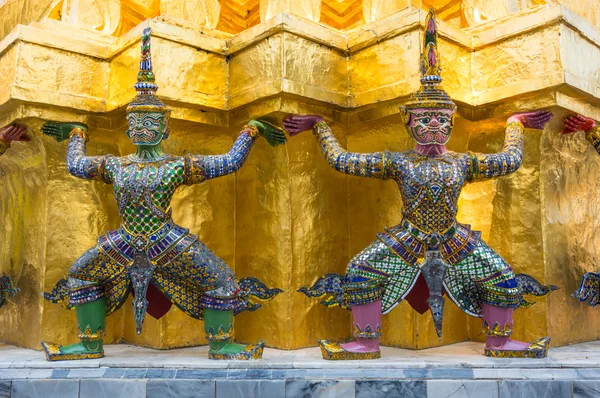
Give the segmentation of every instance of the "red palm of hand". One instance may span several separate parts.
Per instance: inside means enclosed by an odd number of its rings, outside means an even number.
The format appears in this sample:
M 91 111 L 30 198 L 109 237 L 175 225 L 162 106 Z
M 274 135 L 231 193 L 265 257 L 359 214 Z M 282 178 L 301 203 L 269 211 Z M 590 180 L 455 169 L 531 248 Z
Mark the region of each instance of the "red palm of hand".
M 572 115 L 567 117 L 563 120 L 564 124 L 564 128 L 561 134 L 571 134 L 578 131 L 583 131 L 587 132 L 596 127 L 597 125 L 593 119 L 585 117 L 581 115 Z
M 27 130 L 27 127 L 20 125 L 8 125 L 0 130 L 0 137 L 7 143 L 14 141 L 20 141 L 27 142 L 31 141 L 31 137 L 26 134 Z
M 537 111 L 526 112 L 518 113 L 513 115 L 509 118 L 509 122 L 514 121 L 518 121 L 522 123 L 525 128 L 532 129 L 538 129 L 542 130 L 548 122 L 552 119 L 553 115 L 552 113 L 548 111 L 539 110 Z
M 316 115 L 292 115 L 283 120 L 284 129 L 290 136 L 294 136 L 304 131 L 311 130 L 318 123 L 324 119 L 320 116 Z

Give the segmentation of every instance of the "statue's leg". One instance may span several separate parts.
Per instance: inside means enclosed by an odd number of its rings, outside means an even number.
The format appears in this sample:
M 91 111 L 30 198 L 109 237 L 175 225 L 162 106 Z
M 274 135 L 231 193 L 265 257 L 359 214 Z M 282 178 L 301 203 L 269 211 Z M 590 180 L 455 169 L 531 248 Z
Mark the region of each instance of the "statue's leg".
M 106 322 L 107 312 L 113 312 L 122 302 L 126 296 L 128 282 L 124 275 L 123 269 L 116 264 L 95 247 L 83 254 L 70 268 L 67 280 L 62 284 L 64 299 L 69 299 L 69 305 L 75 308 L 78 324 L 80 342 L 65 346 L 58 345 L 50 342 L 42 342 L 48 361 L 102 358 L 104 356 L 103 341 L 106 330 Z M 46 299 L 57 302 L 60 295 L 53 291 L 53 295 L 45 294 Z
M 207 340 L 209 343 L 209 359 L 241 360 L 258 359 L 262 358 L 264 343 L 263 341 L 248 345 L 238 344 L 234 342 L 234 322 L 233 324 L 234 311 L 240 304 L 239 292 L 240 292 L 237 282 L 232 273 L 226 284 L 212 291 L 205 292 L 202 302 L 204 309 L 204 326 Z
M 465 259 L 447 270 L 444 283 L 449 296 L 466 312 L 472 315 L 482 317 L 484 330 L 487 336 L 486 340 L 485 355 L 496 357 L 529 357 L 538 358 L 546 356 L 550 339 L 546 337 L 532 342 L 522 342 L 510 339 L 513 328 L 513 312 L 519 305 L 522 299 L 522 293 L 512 269 L 505 260 L 481 240 L 474 251 Z
M 58 346 L 51 343 L 43 342 L 42 345 L 47 355 L 47 359 L 52 361 L 59 360 L 91 359 L 104 357 L 103 343 L 106 327 L 106 302 L 105 298 L 101 298 L 84 304 L 75 305 L 79 331 L 80 332 L 78 336 L 81 341 L 77 343 L 65 346 Z
M 261 358 L 264 345 L 262 341 L 247 346 L 235 343 L 233 339 L 233 316 L 243 310 L 254 310 L 260 306 L 251 302 L 253 296 L 264 302 L 271 299 L 282 290 L 276 289 L 269 289 L 257 279 L 247 278 L 238 281 L 230 268 L 205 245 L 197 240 L 192 246 L 168 264 L 157 268 L 152 281 L 170 300 L 187 314 L 198 319 L 204 319 L 206 335 L 210 345 L 209 358 L 214 359 L 238 359 L 243 360 Z
M 352 332 L 355 340 L 348 343 L 342 343 L 325 340 L 319 341 L 324 359 L 335 360 L 358 359 L 374 359 L 380 357 L 379 339 L 381 335 L 381 315 L 388 312 L 401 300 L 407 295 L 418 276 L 418 268 L 412 267 L 405 262 L 380 241 L 375 241 L 352 259 L 347 267 L 343 283 L 343 298 L 341 304 L 351 309 L 352 313 Z M 314 288 L 301 290 L 312 294 Z
M 379 343 L 381 323 L 382 300 L 378 300 L 368 304 L 356 305 L 351 307 L 353 324 L 353 333 L 356 340 L 349 343 L 341 344 L 342 348 L 350 352 L 359 353 L 380 353 Z

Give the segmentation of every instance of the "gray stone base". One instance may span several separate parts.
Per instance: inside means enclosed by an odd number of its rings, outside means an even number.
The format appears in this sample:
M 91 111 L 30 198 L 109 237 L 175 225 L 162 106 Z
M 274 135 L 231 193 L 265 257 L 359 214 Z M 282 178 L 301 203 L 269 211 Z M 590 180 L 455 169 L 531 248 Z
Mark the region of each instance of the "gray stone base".
M 382 359 L 369 361 L 326 361 L 321 359 L 317 348 L 294 351 L 265 350 L 264 360 L 247 362 L 207 360 L 207 347 L 197 347 L 177 350 L 159 351 L 124 345 L 106 346 L 106 358 L 96 360 L 57 362 L 46 362 L 41 352 L 0 345 L 0 398 L 147 398 L 216 398 L 272 398 L 320 397 L 363 398 L 394 397 L 460 398 L 465 397 L 506 398 L 533 398 L 537 397 L 568 398 L 600 397 L 600 343 L 593 342 L 565 347 L 552 350 L 549 358 L 541 360 L 513 360 L 485 358 L 481 355 L 482 347 L 481 343 L 466 343 L 420 351 L 385 348 L 382 353 Z

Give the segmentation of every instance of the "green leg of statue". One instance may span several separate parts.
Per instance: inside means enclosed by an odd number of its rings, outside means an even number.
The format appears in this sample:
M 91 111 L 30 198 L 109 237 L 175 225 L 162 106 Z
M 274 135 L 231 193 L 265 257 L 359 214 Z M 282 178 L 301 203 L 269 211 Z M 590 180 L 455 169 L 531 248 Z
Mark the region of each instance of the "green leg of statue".
M 264 342 L 260 341 L 257 343 L 247 345 L 238 344 L 234 342 L 233 320 L 233 311 L 228 311 L 209 309 L 204 309 L 204 318 L 205 330 L 209 344 L 209 359 L 234 359 L 241 360 L 258 359 L 262 358 Z
M 49 361 L 67 360 L 92 359 L 104 357 L 103 344 L 103 339 L 105 335 L 106 325 L 106 300 L 102 298 L 91 302 L 75 306 L 79 329 L 79 337 L 81 341 L 72 345 L 62 346 L 48 342 L 42 342 L 42 346 L 45 350 L 46 356 Z

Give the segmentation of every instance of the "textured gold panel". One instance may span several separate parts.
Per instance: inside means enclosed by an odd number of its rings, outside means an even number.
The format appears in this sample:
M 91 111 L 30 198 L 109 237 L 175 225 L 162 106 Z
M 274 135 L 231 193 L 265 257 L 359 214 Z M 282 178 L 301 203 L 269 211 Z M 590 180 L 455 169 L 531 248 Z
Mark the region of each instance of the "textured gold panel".
M 560 43 L 559 39 L 560 31 L 559 26 L 552 26 L 545 29 L 538 30 L 513 37 L 483 48 L 473 53 L 473 88 L 475 105 L 496 101 L 534 91 L 553 85 L 559 84 L 564 78 L 562 67 Z M 537 65 L 533 69 L 530 65 Z
M 229 108 L 234 108 L 262 97 L 273 95 L 281 90 L 282 66 L 283 63 L 282 54 L 283 33 L 277 33 L 269 38 L 269 40 L 262 40 L 253 45 L 235 53 L 229 61 L 229 77 L 230 81 L 229 92 L 230 99 L 229 104 Z
M 381 101 L 407 96 L 419 88 L 419 76 L 416 67 L 420 55 L 419 44 L 419 33 L 416 29 L 403 34 L 383 41 L 374 46 L 370 46 L 351 55 L 348 61 L 348 75 L 350 90 L 355 96 L 351 101 L 351 106 L 356 107 Z M 372 65 L 372 67 L 365 67 L 365 65 Z
M 402 9 L 402 1 L 386 3 L 387 8 L 374 0 L 362 2 L 362 13 L 371 23 L 346 33 L 290 15 L 281 15 L 235 37 L 193 25 L 181 4 L 168 17 L 145 22 L 119 39 L 54 20 L 18 28 L 0 48 L 0 125 L 29 115 L 39 125 L 42 119 L 83 121 L 87 114 L 92 128 L 89 154 L 126 154 L 133 150 L 124 133 L 123 107 L 132 97 L 139 56 L 139 32 L 145 26 L 152 26 L 154 59 L 161 96 L 173 107 L 173 132 L 165 147 L 173 153 L 225 153 L 242 124 L 251 118 L 267 115 L 278 119 L 289 113 L 325 114 L 343 145 L 353 151 L 406 150 L 413 145 L 399 120 L 397 106 L 419 86 L 418 63 L 423 12 L 415 8 Z M 349 312 L 325 308 L 295 292 L 325 272 L 343 272 L 348 261 L 374 239 L 376 233 L 400 220 L 402 202 L 394 183 L 347 176 L 328 168 L 311 133 L 306 133 L 275 149 L 260 139 L 239 174 L 179 190 L 173 204 L 175 220 L 195 232 L 242 277 L 253 275 L 287 291 L 257 312 L 236 318 L 238 339 L 248 341 L 265 338 L 268 345 L 286 348 L 314 345 L 316 339 L 350 337 Z M 526 340 L 550 333 L 558 345 L 592 338 L 600 320 L 595 311 L 569 297 L 583 272 L 594 270 L 596 210 L 595 188 L 597 155 L 578 137 L 558 137 L 558 120 L 544 133 L 526 131 L 524 168 L 507 178 L 467 185 L 461 198 L 459 220 L 470 224 L 518 270 L 564 288 L 529 309 L 516 312 L 515 338 Z M 523 11 L 462 31 L 442 22 L 440 40 L 444 85 L 459 104 L 459 113 L 478 122 L 459 117 L 449 147 L 458 151 L 496 151 L 502 146 L 504 121 L 510 112 L 557 105 L 598 117 L 597 87 L 600 34 L 576 15 L 558 6 Z M 100 233 L 119 224 L 110 187 L 71 178 L 64 169 L 65 144 L 37 135 L 31 144 L 16 143 L 0 160 L 0 214 L 12 222 L 0 225 L 0 240 L 10 242 L 11 252 L 0 246 L 0 272 L 9 272 L 23 291 L 0 314 L 0 340 L 36 348 L 41 338 L 63 343 L 75 340 L 75 316 L 58 306 L 41 302 L 39 291 L 48 290 Z M 109 319 L 109 341 L 126 341 L 162 349 L 204 343 L 202 324 L 173 309 L 160 321 L 147 318 L 143 336 L 134 335 L 130 303 Z M 383 343 L 416 349 L 439 345 L 429 313 L 418 315 L 404 302 L 384 319 Z M 480 320 L 468 318 L 447 300 L 442 344 L 482 338 Z M 135 3 L 122 1 L 133 11 L 121 21 L 140 21 L 145 13 L 157 12 L 153 1 Z M 279 6 L 299 15 L 315 4 L 304 0 L 294 10 L 294 2 L 269 2 L 271 12 Z M 442 18 L 453 17 L 457 2 L 439 0 Z M 398 12 L 381 21 L 376 13 L 395 8 Z M 10 14 L 6 21 L 35 17 Z M 577 62 L 582 48 L 588 62 Z M 239 16 L 237 30 L 248 20 Z
M 47 191 L 46 187 L 47 173 L 43 145 L 39 137 L 35 137 L 29 144 L 13 143 L 10 156 L 4 156 L 0 163 L 0 212 L 2 219 L 0 234 L 2 241 L 0 248 L 0 275 L 5 274 L 11 276 L 15 285 L 22 290 L 2 308 L 3 313 L 0 319 L 0 340 L 7 343 L 30 347 L 39 344 L 42 313 L 42 300 L 40 293 L 44 283 L 44 251 L 40 244 L 45 239 L 46 225 L 40 221 L 46 219 L 46 210 L 45 203 Z
M 18 24 L 26 25 L 32 22 L 36 22 L 49 13 L 50 13 L 53 0 L 7 0 L 0 2 L 0 15 L 2 16 L 0 19 L 0 40 L 7 36 Z

